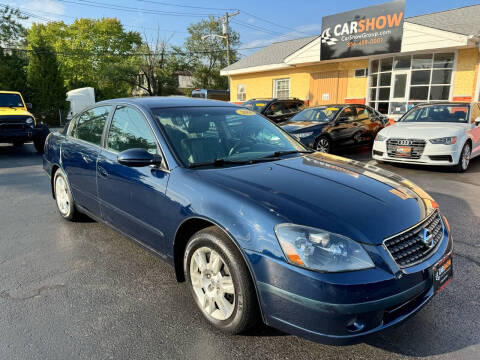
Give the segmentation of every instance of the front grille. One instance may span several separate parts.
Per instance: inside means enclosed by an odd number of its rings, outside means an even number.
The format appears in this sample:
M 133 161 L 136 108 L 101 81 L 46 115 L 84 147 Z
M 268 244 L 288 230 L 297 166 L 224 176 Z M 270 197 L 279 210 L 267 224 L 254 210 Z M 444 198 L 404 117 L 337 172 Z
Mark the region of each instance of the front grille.
M 387 153 L 389 157 L 401 158 L 418 159 L 422 156 L 426 144 L 425 140 L 419 139 L 408 139 L 392 138 L 387 140 Z M 411 153 L 407 156 L 398 155 L 396 151 L 396 146 L 407 146 L 411 148 Z
M 0 123 L 0 130 L 23 130 L 31 127 L 30 126 L 30 125 L 18 123 Z
M 442 240 L 444 230 L 442 221 L 439 213 L 436 210 L 430 217 L 406 231 L 384 240 L 384 244 L 387 249 L 395 261 L 402 267 L 410 266 L 422 261 L 431 255 L 438 244 Z M 431 242 L 424 242 L 426 229 L 431 236 Z

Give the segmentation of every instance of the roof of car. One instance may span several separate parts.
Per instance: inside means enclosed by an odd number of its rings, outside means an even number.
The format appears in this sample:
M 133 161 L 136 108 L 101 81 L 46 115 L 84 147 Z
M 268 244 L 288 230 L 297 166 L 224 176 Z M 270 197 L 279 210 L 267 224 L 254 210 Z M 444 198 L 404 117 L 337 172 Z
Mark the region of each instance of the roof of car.
M 454 105 L 467 106 L 471 105 L 476 102 L 458 102 L 448 101 L 445 101 L 441 102 L 430 102 L 420 103 L 415 106 L 424 106 L 441 105 Z
M 121 103 L 128 103 L 142 106 L 148 108 L 158 108 L 181 107 L 231 107 L 237 107 L 238 105 L 223 101 L 198 98 L 194 98 L 179 96 L 157 96 L 153 97 L 140 97 L 122 98 L 105 100 L 96 104 Z

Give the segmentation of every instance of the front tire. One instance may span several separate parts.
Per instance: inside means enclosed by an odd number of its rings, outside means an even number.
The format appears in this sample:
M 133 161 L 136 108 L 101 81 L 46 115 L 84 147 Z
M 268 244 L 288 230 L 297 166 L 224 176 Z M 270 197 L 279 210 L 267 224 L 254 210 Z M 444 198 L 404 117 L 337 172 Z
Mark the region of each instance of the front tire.
M 73 221 L 79 218 L 80 214 L 76 209 L 72 194 L 66 177 L 62 170 L 58 169 L 55 173 L 53 182 L 55 198 L 58 210 L 61 216 L 65 219 L 69 221 Z
M 332 149 L 332 145 L 331 141 L 328 137 L 324 136 L 320 136 L 316 141 L 314 147 L 316 151 L 327 153 L 330 153 Z
M 230 334 L 238 334 L 246 331 L 255 325 L 259 318 L 258 304 L 253 284 L 246 265 L 239 251 L 223 231 L 216 227 L 212 226 L 194 234 L 187 244 L 184 256 L 184 273 L 195 301 L 207 321 L 215 327 Z
M 471 150 L 471 146 L 469 142 L 466 142 L 463 148 L 459 158 L 458 164 L 453 167 L 455 171 L 459 172 L 463 172 L 467 170 L 470 162 Z

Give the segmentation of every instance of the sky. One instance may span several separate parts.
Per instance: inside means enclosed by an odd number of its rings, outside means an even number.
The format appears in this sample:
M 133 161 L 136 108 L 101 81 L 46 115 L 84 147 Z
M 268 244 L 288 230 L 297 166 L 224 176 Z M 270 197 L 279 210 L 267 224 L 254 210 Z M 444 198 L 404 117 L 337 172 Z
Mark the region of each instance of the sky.
M 33 22 L 47 22 L 51 20 L 62 20 L 69 24 L 77 17 L 99 18 L 104 17 L 117 17 L 124 25 L 126 30 L 135 30 L 145 35 L 149 41 L 155 40 L 158 32 L 161 39 L 169 39 L 170 45 L 181 45 L 188 35 L 187 26 L 211 15 L 219 17 L 227 12 L 234 12 L 238 9 L 240 13 L 232 19 L 231 27 L 240 34 L 240 55 L 247 55 L 270 43 L 320 34 L 321 30 L 321 17 L 385 2 L 385 0 L 343 0 L 339 1 L 329 0 L 246 0 L 240 1 L 216 0 L 0 0 L 0 5 L 10 5 L 33 15 L 26 23 L 27 27 Z M 413 16 L 465 6 L 479 4 L 480 0 L 406 0 L 405 17 Z

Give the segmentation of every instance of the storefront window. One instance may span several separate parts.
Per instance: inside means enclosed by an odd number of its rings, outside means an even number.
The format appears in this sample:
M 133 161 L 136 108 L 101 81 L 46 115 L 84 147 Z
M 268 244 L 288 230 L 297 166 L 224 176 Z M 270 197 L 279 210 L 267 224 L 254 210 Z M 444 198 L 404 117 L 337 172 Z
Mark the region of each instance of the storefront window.
M 402 114 L 417 103 L 428 101 L 440 101 L 449 99 L 455 58 L 455 53 L 436 53 L 432 54 L 424 54 L 404 55 L 373 60 L 370 62 L 368 104 L 381 112 L 387 114 Z

